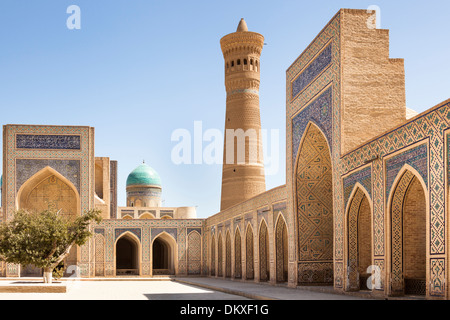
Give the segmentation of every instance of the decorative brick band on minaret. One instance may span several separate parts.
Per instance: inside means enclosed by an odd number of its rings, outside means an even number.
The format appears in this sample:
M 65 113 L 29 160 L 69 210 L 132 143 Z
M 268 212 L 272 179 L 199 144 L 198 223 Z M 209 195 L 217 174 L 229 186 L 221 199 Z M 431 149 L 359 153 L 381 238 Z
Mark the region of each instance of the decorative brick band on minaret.
M 264 37 L 260 34 L 253 32 L 249 32 L 245 21 L 242 18 L 236 32 L 225 36 L 220 40 L 225 63 L 225 83 L 227 95 L 225 127 L 224 162 L 223 166 L 222 187 L 221 210 L 224 210 L 234 205 L 251 198 L 265 191 L 265 181 L 262 144 L 259 98 L 260 70 L 260 57 L 264 43 Z M 240 145 L 238 141 L 245 141 L 245 161 L 238 157 L 244 143 Z M 246 138 L 242 140 L 230 135 L 233 131 L 238 135 L 244 133 Z

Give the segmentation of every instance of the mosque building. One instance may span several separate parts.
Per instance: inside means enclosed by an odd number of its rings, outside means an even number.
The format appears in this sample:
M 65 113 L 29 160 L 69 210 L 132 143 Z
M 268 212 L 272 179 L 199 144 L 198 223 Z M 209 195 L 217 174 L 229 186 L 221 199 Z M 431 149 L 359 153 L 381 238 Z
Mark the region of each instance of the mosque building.
M 117 207 L 117 185 L 118 163 L 106 157 L 95 157 L 94 128 L 81 126 L 4 125 L 3 132 L 2 221 L 11 220 L 16 209 L 40 210 L 57 207 L 66 215 L 76 216 L 92 208 L 101 208 L 104 221 L 91 227 L 94 235 L 86 245 L 73 249 L 64 264 L 79 266 L 83 278 L 152 277 L 161 275 L 219 277 L 236 281 L 299 286 L 332 286 L 336 292 L 364 291 L 376 297 L 423 295 L 430 299 L 448 299 L 449 230 L 450 142 L 450 99 L 420 114 L 406 108 L 404 59 L 389 57 L 389 30 L 377 29 L 369 25 L 374 13 L 366 10 L 340 9 L 286 71 L 286 184 L 266 191 L 261 137 L 257 135 L 245 140 L 245 147 L 256 152 L 245 152 L 245 162 L 236 161 L 234 139 L 224 140 L 224 159 L 235 157 L 232 162 L 223 161 L 221 211 L 205 219 L 197 219 L 194 207 L 167 208 L 162 206 L 163 181 L 154 169 L 143 163 L 129 174 L 126 185 L 126 207 Z M 226 99 L 225 129 L 259 130 L 261 126 L 259 100 L 261 61 L 264 37 L 250 30 L 242 18 L 236 31 L 223 37 L 220 42 L 224 60 Z M 42 270 L 1 262 L 0 277 L 37 276 Z

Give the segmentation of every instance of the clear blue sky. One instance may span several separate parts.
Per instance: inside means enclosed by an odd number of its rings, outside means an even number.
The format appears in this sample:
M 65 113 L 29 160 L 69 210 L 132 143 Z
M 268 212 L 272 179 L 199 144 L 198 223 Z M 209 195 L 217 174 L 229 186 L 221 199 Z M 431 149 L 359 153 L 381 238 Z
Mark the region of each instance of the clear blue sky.
M 381 7 L 381 27 L 390 29 L 391 58 L 405 58 L 406 74 L 407 106 L 421 112 L 450 97 L 450 26 L 449 22 L 450 1 L 340 1 L 336 0 L 318 1 L 256 1 L 250 0 L 232 1 L 69 0 L 2 0 L 0 4 L 0 124 L 24 124 L 87 125 L 96 128 L 96 156 L 106 156 L 119 161 L 119 206 L 125 205 L 125 182 L 128 174 L 144 160 L 161 174 L 165 206 L 198 206 L 198 217 L 207 217 L 219 211 L 221 186 L 221 165 L 174 165 L 171 160 L 171 151 L 176 143 L 171 141 L 171 133 L 179 127 L 193 131 L 194 121 L 203 121 L 203 128 L 224 129 L 225 99 L 223 60 L 219 42 L 222 36 L 235 31 L 240 18 L 245 17 L 250 30 L 264 34 L 266 43 L 261 60 L 261 112 L 263 129 L 280 129 L 280 168 L 278 174 L 267 177 L 267 190 L 285 183 L 285 71 L 340 8 L 366 9 L 370 4 Z M 67 7 L 73 4 L 81 7 L 81 30 L 70 30 L 66 28 Z

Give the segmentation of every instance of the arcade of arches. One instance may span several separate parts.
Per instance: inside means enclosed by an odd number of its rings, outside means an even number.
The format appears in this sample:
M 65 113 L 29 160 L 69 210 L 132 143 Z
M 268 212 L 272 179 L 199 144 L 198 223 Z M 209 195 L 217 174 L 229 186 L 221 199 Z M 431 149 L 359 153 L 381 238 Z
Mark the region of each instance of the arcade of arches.
M 162 208 L 162 182 L 156 171 L 144 164 L 135 169 L 126 179 L 130 207 L 117 207 L 117 161 L 95 157 L 94 128 L 81 126 L 53 126 L 7 125 L 3 127 L 2 221 L 11 220 L 16 209 L 41 210 L 58 207 L 63 214 L 74 217 L 89 209 L 100 208 L 104 217 L 101 224 L 91 226 L 94 237 L 85 245 L 73 250 L 65 263 L 79 265 L 82 277 L 151 276 L 160 275 L 221 277 L 246 282 L 285 283 L 289 286 L 333 286 L 335 291 L 369 291 L 378 297 L 423 295 L 431 299 L 448 299 L 450 278 L 448 272 L 450 253 L 448 244 L 450 167 L 450 99 L 420 114 L 406 108 L 404 60 L 389 58 L 389 38 L 386 30 L 367 29 L 366 21 L 373 17 L 365 10 L 341 9 L 286 71 L 286 184 L 265 191 L 264 165 L 239 164 L 226 171 L 224 201 L 226 208 L 203 219 L 197 219 L 195 207 Z M 264 46 L 264 36 L 248 30 L 242 19 L 236 32 L 222 40 L 225 63 L 252 58 L 258 62 L 258 69 L 225 68 L 228 107 L 226 120 L 228 127 L 260 129 L 259 100 L 260 73 L 263 61 L 259 56 Z M 36 274 L 32 266 L 18 266 L 0 262 L 0 275 L 6 277 Z

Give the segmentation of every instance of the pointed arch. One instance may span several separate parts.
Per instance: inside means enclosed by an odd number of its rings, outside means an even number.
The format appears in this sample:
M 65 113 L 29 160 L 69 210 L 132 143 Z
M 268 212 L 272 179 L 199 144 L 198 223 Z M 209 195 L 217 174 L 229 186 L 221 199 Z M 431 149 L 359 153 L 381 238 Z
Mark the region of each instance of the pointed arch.
M 187 243 L 188 251 L 188 275 L 200 275 L 201 271 L 201 259 L 202 245 L 201 236 L 198 231 L 194 230 L 189 233 L 188 238 L 188 245 Z
M 151 244 L 152 275 L 159 274 L 166 274 L 171 275 L 178 274 L 178 250 L 177 243 L 173 236 L 169 234 L 165 231 L 163 231 L 154 238 Z
M 116 275 L 140 275 L 141 273 L 140 267 L 141 255 L 141 244 L 139 239 L 133 232 L 126 231 L 119 236 L 116 240 L 114 244 L 114 263 Z
M 356 182 L 348 198 L 348 200 L 346 204 L 345 205 L 345 211 L 347 215 L 351 202 L 351 201 L 358 191 L 360 191 L 364 193 L 364 194 L 367 198 L 369 200 L 370 206 L 371 211 L 373 211 L 373 205 L 371 197 L 368 191 L 360 182 Z
M 22 209 L 39 212 L 50 209 L 60 210 L 60 215 L 73 219 L 81 215 L 81 203 L 79 194 L 77 188 L 67 178 L 51 167 L 47 166 L 36 173 L 32 176 L 19 188 L 16 199 L 16 209 Z M 68 256 L 64 261 L 65 266 L 73 265 L 77 265 L 81 258 L 80 250 L 78 246 L 73 246 Z
M 347 206 L 345 218 L 345 250 L 347 274 L 346 283 L 346 291 L 358 291 L 362 289 L 366 289 L 366 283 L 368 278 L 367 269 L 372 265 L 373 235 L 372 217 L 373 217 L 372 205 L 369 194 L 365 188 L 361 184 L 357 183 L 351 193 L 349 203 Z
M 215 236 L 213 233 L 211 241 L 211 255 L 210 270 L 211 276 L 215 276 L 216 274 L 215 269 L 216 271 L 216 243 Z
M 327 137 L 318 126 L 310 121 L 307 126 L 300 142 L 295 167 L 295 189 L 294 200 L 296 211 L 295 218 L 298 260 L 298 283 L 303 284 L 333 284 L 333 252 L 334 234 L 333 201 L 333 170 L 329 143 Z
M 223 241 L 222 234 L 223 233 L 219 232 L 218 241 L 218 268 L 217 272 L 218 277 L 222 277 L 224 276 L 223 271 Z
M 143 213 L 143 214 L 139 216 L 139 219 L 148 220 L 155 219 L 155 216 L 152 214 L 148 212 L 147 212 Z
M 16 209 L 43 210 L 55 206 L 59 210 L 58 206 L 65 206 L 60 203 L 70 202 L 70 207 L 75 207 L 72 209 L 65 209 L 68 211 L 76 211 L 68 213 L 78 217 L 81 213 L 80 204 L 80 196 L 78 191 L 71 181 L 70 181 L 56 170 L 48 166 L 39 171 L 31 177 L 19 188 L 16 199 Z M 38 195 L 36 195 L 36 201 L 30 202 L 32 193 L 47 186 L 52 187 L 47 189 L 46 194 L 47 208 L 44 208 L 46 204 L 42 201 L 39 201 Z M 35 208 L 29 207 L 34 205 Z
M 104 235 L 99 233 L 95 233 L 94 238 L 94 252 L 95 272 L 95 276 L 99 276 L 101 277 L 105 276 L 105 245 L 106 241 Z
M 225 277 L 227 278 L 231 278 L 231 274 L 232 272 L 231 268 L 232 264 L 232 254 L 231 249 L 232 251 L 231 237 L 230 230 L 227 230 L 226 235 L 225 263 Z
M 276 247 L 275 245 L 276 253 L 276 276 L 277 282 L 288 282 L 288 238 L 287 225 L 285 220 L 281 212 L 277 216 L 275 231 L 275 239 Z
M 241 233 L 238 225 L 235 230 L 234 251 L 235 261 L 234 274 L 234 278 L 239 279 L 243 278 L 242 277 L 242 254 Z
M 260 224 L 259 233 L 259 261 L 260 281 L 270 281 L 270 263 L 269 244 L 269 240 L 268 229 L 266 221 L 262 219 Z
M 246 252 L 246 279 L 249 280 L 253 280 L 254 278 L 254 236 L 252 224 L 248 223 L 246 231 L 246 246 L 245 244 Z
M 406 164 L 399 172 L 394 182 L 388 201 L 389 216 L 388 223 L 388 247 L 390 251 L 388 264 L 390 279 L 390 284 L 389 293 L 394 296 L 406 294 L 425 295 L 427 289 L 426 280 L 427 282 L 426 260 L 428 244 L 429 244 L 426 227 L 429 225 L 429 208 L 428 189 L 420 174 L 413 168 Z

